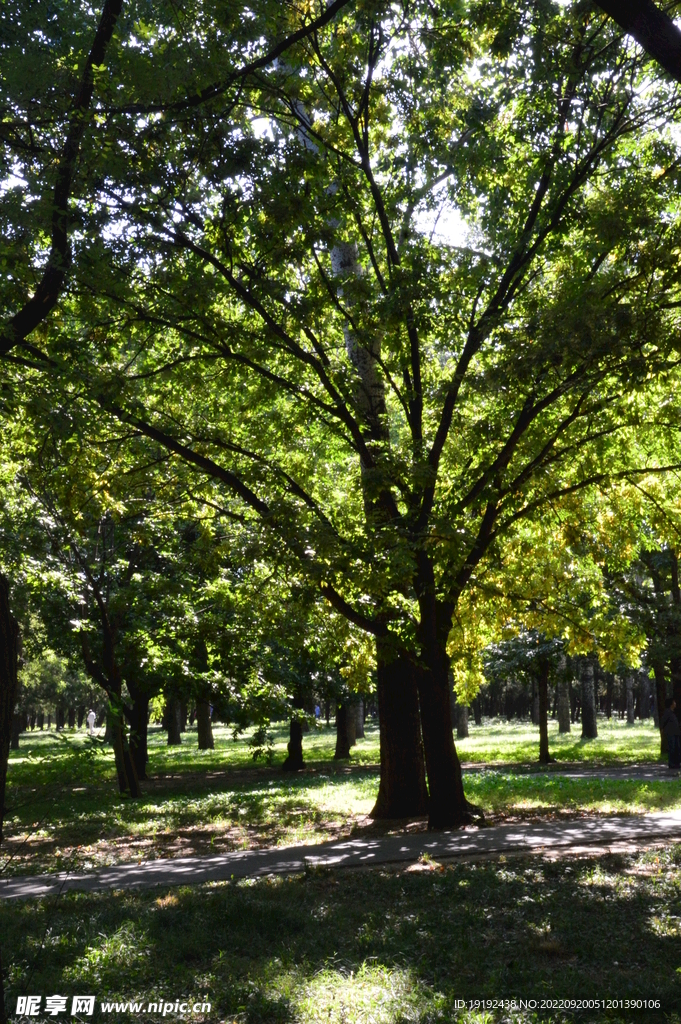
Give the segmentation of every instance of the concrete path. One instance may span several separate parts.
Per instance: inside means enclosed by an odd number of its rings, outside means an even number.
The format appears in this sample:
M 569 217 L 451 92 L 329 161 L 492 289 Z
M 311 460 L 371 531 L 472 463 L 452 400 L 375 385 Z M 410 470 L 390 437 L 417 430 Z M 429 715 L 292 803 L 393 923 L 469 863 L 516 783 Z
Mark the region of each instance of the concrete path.
M 423 853 L 437 860 L 517 852 L 536 852 L 627 843 L 640 845 L 681 836 L 681 814 L 677 812 L 621 817 L 587 817 L 565 822 L 523 823 L 478 829 L 472 828 L 449 832 L 388 836 L 285 848 L 234 852 L 218 856 L 182 858 L 116 865 L 85 874 L 56 874 L 0 879 L 0 899 L 18 899 L 55 895 L 72 890 L 125 889 L 194 884 L 228 879 L 300 872 L 309 867 L 366 867 L 417 861 Z
M 591 778 L 649 781 L 674 781 L 678 784 L 680 776 L 678 770 L 670 770 L 666 764 L 635 764 L 623 766 L 601 766 L 581 765 L 573 763 L 553 763 L 547 766 L 541 766 L 537 764 L 502 763 L 496 764 L 492 763 L 482 765 L 469 762 L 462 765 L 463 775 L 470 774 L 498 773 L 504 775 L 558 776 L 564 778 L 586 779 Z

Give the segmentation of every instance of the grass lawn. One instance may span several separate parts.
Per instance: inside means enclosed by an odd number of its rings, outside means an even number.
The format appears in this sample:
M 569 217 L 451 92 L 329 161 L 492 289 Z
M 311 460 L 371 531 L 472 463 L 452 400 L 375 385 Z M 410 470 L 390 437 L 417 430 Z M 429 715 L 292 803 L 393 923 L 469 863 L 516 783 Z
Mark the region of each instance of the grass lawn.
M 320 841 L 384 829 L 369 820 L 378 785 L 378 737 L 375 725 L 368 725 L 366 739 L 358 741 L 349 763 L 333 763 L 334 731 L 323 726 L 304 736 L 307 770 L 287 777 L 278 769 L 285 754 L 286 728 L 275 726 L 273 765 L 253 761 L 248 735 L 235 741 L 226 727 L 215 728 L 216 750 L 198 752 L 195 732 L 188 732 L 181 747 L 167 747 L 160 729 L 151 730 L 149 773 L 140 801 L 123 800 L 117 795 L 111 750 L 89 744 L 83 733 L 29 733 L 21 737 L 20 750 L 11 755 L 8 779 L 5 855 L 8 875 L 66 868 L 85 869 L 118 861 Z M 468 798 L 484 807 L 491 821 L 563 814 L 634 812 L 681 807 L 679 780 L 649 782 L 612 779 L 570 779 L 549 775 L 513 774 L 512 764 L 536 759 L 536 730 L 527 724 L 494 722 L 471 728 L 470 738 L 458 744 L 462 761 L 501 764 L 465 778 Z M 599 723 L 599 740 L 582 744 L 574 733 L 553 743 L 554 752 L 569 762 L 591 758 L 599 764 L 655 761 L 658 739 L 652 724 L 638 723 L 633 729 L 616 720 Z
M 681 1008 L 681 846 L 663 852 L 555 860 L 513 858 L 447 866 L 426 862 L 399 870 L 309 872 L 303 875 L 139 892 L 76 894 L 23 903 L 0 903 L 0 924 L 11 1014 L 21 993 L 95 994 L 98 1000 L 211 1002 L 211 1011 L 195 1017 L 216 1024 L 436 1024 L 527 1024 L 531 1022 L 678 1021 Z M 537 1000 L 537 1010 L 472 1012 L 459 1000 Z M 605 1009 L 539 1009 L 542 1000 L 609 1000 L 618 1004 Z M 95 1020 L 162 1020 L 154 1011 L 136 1017 L 99 1011 Z M 660 1008 L 631 1009 L 624 1000 L 660 1000 Z

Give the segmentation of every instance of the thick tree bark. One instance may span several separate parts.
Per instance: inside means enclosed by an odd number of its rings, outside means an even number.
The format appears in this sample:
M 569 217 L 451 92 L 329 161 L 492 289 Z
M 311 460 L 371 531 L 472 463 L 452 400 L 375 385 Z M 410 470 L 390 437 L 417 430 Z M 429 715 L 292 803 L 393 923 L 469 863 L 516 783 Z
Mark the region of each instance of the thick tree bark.
M 381 770 L 378 798 L 370 816 L 381 819 L 420 817 L 427 813 L 428 803 L 415 667 L 403 656 L 395 656 L 380 639 L 377 643 L 377 680 Z
M 214 742 L 210 712 L 210 703 L 206 700 L 198 700 L 196 706 L 197 731 L 198 739 L 198 750 L 214 749 Z
M 594 739 L 598 736 L 595 697 L 594 670 L 589 661 L 585 661 L 582 672 L 581 685 L 581 699 L 582 739 Z
M 282 766 L 282 770 L 287 771 L 300 771 L 304 766 L 302 740 L 303 733 L 300 719 L 295 715 L 290 722 L 290 737 L 288 745 L 288 755 Z M 347 754 L 339 756 L 349 756 L 349 747 Z M 336 751 L 338 751 L 338 738 L 337 743 Z
M 417 675 L 422 730 L 429 794 L 429 829 L 457 827 L 472 820 L 463 789 L 461 767 L 455 748 L 451 723 L 449 673 L 450 665 L 446 647 L 452 619 L 453 607 L 439 604 L 435 599 L 435 583 L 431 564 L 426 555 L 422 552 L 419 556 L 419 578 L 418 583 L 420 615 L 419 639 L 421 647 L 421 665 Z
M 350 733 L 350 724 L 351 714 L 354 710 L 346 703 L 336 705 L 336 746 L 334 756 L 335 760 L 347 759 L 350 755 L 351 738 Z
M 598 6 L 617 22 L 626 33 L 631 35 L 654 60 L 677 81 L 681 83 L 681 32 L 672 19 L 652 0 L 596 0 Z
M 539 714 L 539 759 L 540 763 L 549 763 L 551 759 L 549 752 L 548 727 L 548 683 L 549 665 L 548 661 L 542 660 L 539 667 L 538 688 Z

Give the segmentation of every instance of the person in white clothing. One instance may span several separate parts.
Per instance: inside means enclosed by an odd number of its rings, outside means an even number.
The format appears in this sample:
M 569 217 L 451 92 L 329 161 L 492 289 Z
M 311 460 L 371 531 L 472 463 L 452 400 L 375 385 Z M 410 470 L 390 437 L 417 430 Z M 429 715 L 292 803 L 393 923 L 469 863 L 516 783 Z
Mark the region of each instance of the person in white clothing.
M 94 710 L 90 710 L 87 716 L 88 732 L 89 736 L 94 737 L 94 728 L 96 716 Z

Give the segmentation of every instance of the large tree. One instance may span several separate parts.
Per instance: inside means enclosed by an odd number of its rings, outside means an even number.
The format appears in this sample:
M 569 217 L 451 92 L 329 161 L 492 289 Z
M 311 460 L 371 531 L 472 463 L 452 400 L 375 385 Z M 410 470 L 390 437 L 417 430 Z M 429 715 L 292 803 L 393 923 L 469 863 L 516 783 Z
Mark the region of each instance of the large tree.
M 125 155 L 125 174 L 113 163 L 93 215 L 109 226 L 83 250 L 81 288 L 55 338 L 54 353 L 77 337 L 70 355 L 77 372 L 100 377 L 92 395 L 101 406 L 231 494 L 235 510 L 259 520 L 274 546 L 315 581 L 336 610 L 376 637 L 384 764 L 385 814 L 422 807 L 418 696 L 433 825 L 460 823 L 468 813 L 448 719 L 447 642 L 456 603 L 502 536 L 548 503 L 617 472 L 640 472 L 614 440 L 631 415 L 623 392 L 663 368 L 676 331 L 675 145 L 664 129 L 678 109 L 673 89 L 638 90 L 643 65 L 604 21 L 556 5 L 529 11 L 504 5 L 471 5 L 465 20 L 447 6 L 399 11 L 369 4 L 305 41 L 226 110 L 219 102 L 157 116 L 112 111 L 111 129 Z M 465 218 L 466 231 L 437 237 L 437 218 Z M 392 760 L 386 748 L 397 733 L 401 743 Z

